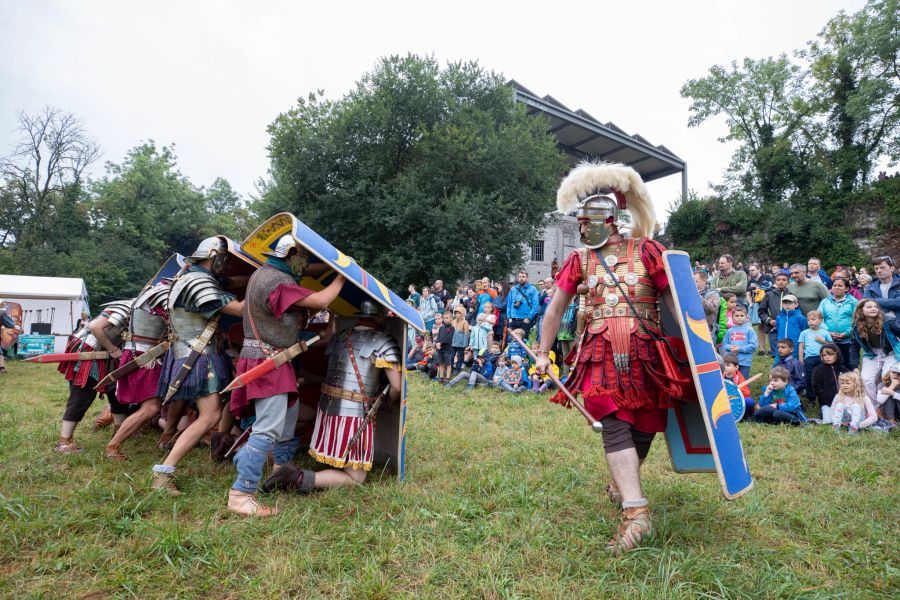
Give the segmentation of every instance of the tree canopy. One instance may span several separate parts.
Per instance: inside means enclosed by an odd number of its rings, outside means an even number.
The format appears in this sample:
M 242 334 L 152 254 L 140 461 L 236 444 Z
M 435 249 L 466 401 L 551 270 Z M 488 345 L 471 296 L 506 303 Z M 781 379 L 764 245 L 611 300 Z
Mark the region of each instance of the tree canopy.
M 886 160 L 893 165 L 900 157 L 900 0 L 873 0 L 852 16 L 840 11 L 802 51 L 758 60 L 746 58 L 727 67 L 713 65 L 704 77 L 687 81 L 680 92 L 691 101 L 688 126 L 696 126 L 715 116 L 725 116 L 728 132 L 723 138 L 740 144 L 716 194 L 705 198 L 687 197 L 674 205 L 666 230 L 675 244 L 708 259 L 726 249 L 758 258 L 792 260 L 804 257 L 813 248 L 827 263 L 858 261 L 868 249 L 856 240 L 871 234 L 882 237 L 877 244 L 889 244 L 899 200 L 887 192 L 896 188 L 895 182 L 875 181 L 874 165 Z M 871 214 L 859 214 L 861 206 L 874 211 L 876 224 L 870 228 Z M 875 200 L 888 198 L 887 204 Z M 869 229 L 861 236 L 863 225 Z
M 340 100 L 330 101 L 315 93 L 304 98 L 270 125 L 271 172 L 262 196 L 252 207 L 259 217 L 287 209 L 393 286 L 432 279 L 437 272 L 450 281 L 472 274 L 505 275 L 524 261 L 524 244 L 533 239 L 543 224 L 565 163 L 543 121 L 528 117 L 501 78 L 472 62 L 451 63 L 442 69 L 433 58 L 411 55 L 385 57 Z

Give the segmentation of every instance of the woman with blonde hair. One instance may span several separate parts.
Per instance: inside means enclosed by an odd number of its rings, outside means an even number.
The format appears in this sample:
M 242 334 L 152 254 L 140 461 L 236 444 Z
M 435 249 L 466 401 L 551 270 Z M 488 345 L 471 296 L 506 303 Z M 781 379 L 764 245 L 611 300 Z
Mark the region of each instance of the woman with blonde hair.
M 877 417 L 873 402 L 865 394 L 859 372 L 854 370 L 839 375 L 839 385 L 838 392 L 831 405 L 830 420 L 835 431 L 839 431 L 844 422 L 848 424 L 848 430 L 849 434 L 855 434 L 862 428 L 866 428 L 872 425 L 877 421 Z

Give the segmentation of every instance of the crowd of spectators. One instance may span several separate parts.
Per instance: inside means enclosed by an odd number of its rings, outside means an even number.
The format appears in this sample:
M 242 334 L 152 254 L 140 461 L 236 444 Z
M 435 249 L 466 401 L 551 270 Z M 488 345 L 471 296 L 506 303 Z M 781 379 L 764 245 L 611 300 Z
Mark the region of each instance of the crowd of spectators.
M 773 362 L 768 381 L 759 400 L 747 401 L 747 408 L 757 421 L 802 424 L 808 421 L 806 411 L 815 411 L 816 421 L 832 423 L 838 429 L 844 423 L 852 434 L 862 428 L 894 429 L 900 416 L 900 365 L 897 358 L 900 353 L 900 279 L 892 256 L 875 256 L 870 268 L 837 265 L 828 273 L 818 258 L 812 257 L 805 264 L 761 265 L 753 262 L 746 267 L 729 255 L 722 255 L 715 266 L 695 263 L 694 279 L 702 300 L 708 325 L 722 355 L 731 355 L 739 373 L 730 377 L 738 385 L 748 378 L 753 354 L 771 355 Z
M 762 265 L 754 262 L 745 266 L 726 253 L 710 266 L 695 262 L 694 277 L 713 339 L 724 360 L 726 377 L 740 385 L 749 378 L 754 355 L 770 355 L 772 363 L 761 398 L 747 398 L 747 412 L 760 422 L 807 423 L 807 413 L 815 415 L 814 421 L 846 425 L 851 433 L 865 427 L 893 429 L 900 415 L 900 276 L 890 255 L 874 257 L 871 266 L 836 265 L 828 271 L 815 256 L 801 264 Z M 514 393 L 548 391 L 553 385 L 549 378 L 536 373 L 528 353 L 515 339 L 512 332 L 537 349 L 542 317 L 556 290 L 552 277 L 532 284 L 524 270 L 519 272 L 515 281 L 497 282 L 487 277 L 458 286 L 452 294 L 440 279 L 420 289 L 410 284 L 407 302 L 418 310 L 427 328 L 424 337 L 410 330 L 408 366 L 445 385 L 494 386 Z M 554 373 L 564 377 L 568 368 L 564 360 L 574 345 L 577 298 L 567 311 L 553 348 Z M 740 387 L 749 397 L 749 387 Z

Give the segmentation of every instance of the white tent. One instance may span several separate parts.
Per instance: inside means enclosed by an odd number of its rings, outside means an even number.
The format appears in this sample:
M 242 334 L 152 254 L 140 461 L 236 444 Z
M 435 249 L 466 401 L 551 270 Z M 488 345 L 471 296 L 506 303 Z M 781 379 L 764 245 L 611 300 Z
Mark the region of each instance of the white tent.
M 89 312 L 88 295 L 83 279 L 76 278 L 0 275 L 0 298 L 21 304 L 23 311 L 23 334 L 31 334 L 33 325 L 50 325 L 50 331 L 55 337 L 55 352 L 63 352 L 67 341 L 83 311 Z

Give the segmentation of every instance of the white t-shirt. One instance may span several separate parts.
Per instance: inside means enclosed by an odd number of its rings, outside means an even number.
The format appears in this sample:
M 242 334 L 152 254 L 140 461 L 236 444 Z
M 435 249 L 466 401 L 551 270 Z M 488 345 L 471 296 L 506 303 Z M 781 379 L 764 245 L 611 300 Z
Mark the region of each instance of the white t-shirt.
M 893 281 L 891 280 L 887 283 L 883 283 L 879 282 L 879 286 L 881 291 L 882 298 L 888 298 L 889 290 Z M 891 311 L 885 311 L 886 316 L 896 318 L 895 312 Z

